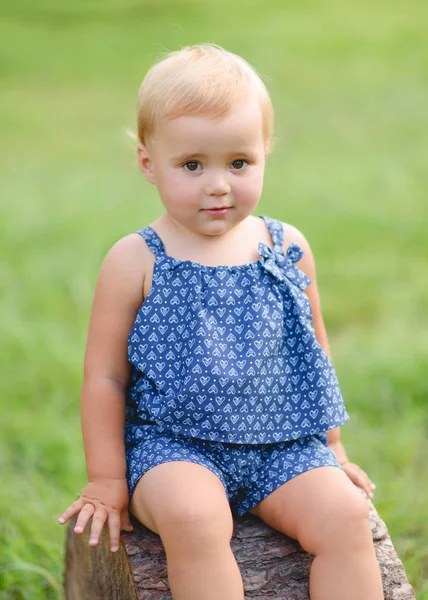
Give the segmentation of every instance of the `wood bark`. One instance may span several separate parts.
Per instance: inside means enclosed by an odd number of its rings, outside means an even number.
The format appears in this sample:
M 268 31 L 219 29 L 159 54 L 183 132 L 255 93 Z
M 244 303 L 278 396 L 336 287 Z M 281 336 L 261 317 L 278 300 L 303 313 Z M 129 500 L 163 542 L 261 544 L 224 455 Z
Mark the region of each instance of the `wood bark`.
M 164 549 L 158 536 L 133 519 L 134 529 L 133 533 L 122 532 L 119 552 L 113 554 L 109 549 L 108 534 L 105 527 L 100 544 L 96 547 L 88 546 L 90 522 L 81 536 L 73 533 L 75 518 L 67 527 L 65 584 L 66 600 L 171 600 L 167 576 L 167 568 Z M 305 552 L 297 542 L 272 529 L 255 516 L 249 514 L 234 519 L 234 530 L 231 546 L 244 580 L 245 600 L 309 600 L 308 581 L 310 567 L 313 557 Z M 396 553 L 385 525 L 370 502 L 370 518 L 375 549 L 382 576 L 385 600 L 414 600 L 415 596 L 406 576 L 403 566 Z

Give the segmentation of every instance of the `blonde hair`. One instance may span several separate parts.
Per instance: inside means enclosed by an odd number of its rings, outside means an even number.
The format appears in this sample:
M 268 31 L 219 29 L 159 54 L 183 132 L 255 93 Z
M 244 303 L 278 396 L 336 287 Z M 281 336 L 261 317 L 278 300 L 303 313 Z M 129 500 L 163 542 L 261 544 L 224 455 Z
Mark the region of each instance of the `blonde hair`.
M 202 44 L 186 47 L 166 55 L 149 70 L 139 88 L 137 100 L 137 117 L 138 141 L 144 145 L 153 134 L 161 118 L 171 119 L 181 116 L 208 115 L 214 117 L 225 115 L 253 89 L 258 96 L 262 112 L 264 140 L 270 141 L 273 127 L 273 109 L 271 100 L 266 87 L 257 73 L 244 59 L 213 44 Z

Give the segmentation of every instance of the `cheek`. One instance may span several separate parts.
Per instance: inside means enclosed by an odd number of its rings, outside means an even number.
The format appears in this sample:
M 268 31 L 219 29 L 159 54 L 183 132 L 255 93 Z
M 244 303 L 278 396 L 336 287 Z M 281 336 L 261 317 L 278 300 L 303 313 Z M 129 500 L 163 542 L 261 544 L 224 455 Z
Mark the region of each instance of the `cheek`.
M 168 172 L 163 172 L 158 174 L 157 185 L 159 193 L 165 205 L 173 211 L 182 210 L 192 206 L 194 202 L 195 195 L 197 191 L 196 187 L 193 181 L 187 177 L 183 176 L 183 173 L 175 169 Z
M 243 177 L 239 184 L 239 195 L 243 197 L 245 196 L 252 200 L 255 198 L 260 196 L 261 194 L 263 183 L 263 172 L 257 171 L 250 174 L 246 177 Z

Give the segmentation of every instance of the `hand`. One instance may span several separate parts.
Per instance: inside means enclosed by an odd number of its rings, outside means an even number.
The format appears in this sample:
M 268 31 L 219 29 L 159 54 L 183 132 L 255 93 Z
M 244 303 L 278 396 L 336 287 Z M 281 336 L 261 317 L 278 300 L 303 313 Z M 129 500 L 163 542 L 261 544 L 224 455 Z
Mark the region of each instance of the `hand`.
M 361 488 L 366 494 L 369 498 L 373 498 L 373 491 L 377 486 L 371 481 L 366 473 L 357 465 L 348 461 L 344 461 L 341 465 L 345 472 L 354 484 Z
M 89 482 L 80 496 L 58 519 L 59 524 L 64 524 L 75 514 L 79 514 L 73 531 L 78 534 L 83 532 L 88 521 L 92 516 L 92 524 L 89 545 L 97 545 L 104 525 L 107 520 L 110 537 L 110 543 L 111 551 L 116 552 L 119 548 L 120 530 L 133 531 L 129 518 L 128 507 L 129 499 L 127 483 L 125 479 L 100 479 Z

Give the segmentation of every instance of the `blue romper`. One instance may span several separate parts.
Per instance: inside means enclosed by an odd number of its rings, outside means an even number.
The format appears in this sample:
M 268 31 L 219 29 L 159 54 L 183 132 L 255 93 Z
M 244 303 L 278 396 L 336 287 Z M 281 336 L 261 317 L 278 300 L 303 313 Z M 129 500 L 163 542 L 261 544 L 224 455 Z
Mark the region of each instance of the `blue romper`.
M 284 233 L 281 221 L 262 216 L 272 237 L 273 249 L 261 242 L 258 246 L 260 259 L 253 263 L 235 266 L 205 266 L 195 262 L 178 260 L 166 254 L 163 242 L 151 226 L 138 231 L 155 256 L 152 287 L 139 310 L 129 335 L 128 356 L 132 368 L 127 393 L 125 440 L 130 495 L 143 474 L 156 465 L 176 460 L 195 462 L 211 470 L 223 482 L 233 513 L 242 515 L 282 484 L 300 473 L 321 466 L 339 466 L 332 450 L 327 447 L 327 430 L 341 425 L 349 419 L 343 401 L 333 365 L 315 337 L 310 301 L 304 291 L 311 281 L 295 264 L 304 254 L 294 241 L 283 253 Z

